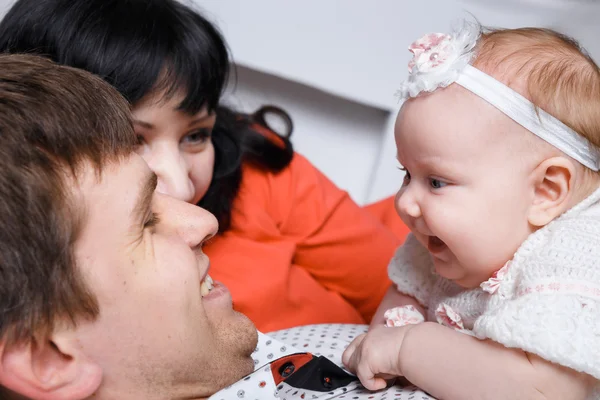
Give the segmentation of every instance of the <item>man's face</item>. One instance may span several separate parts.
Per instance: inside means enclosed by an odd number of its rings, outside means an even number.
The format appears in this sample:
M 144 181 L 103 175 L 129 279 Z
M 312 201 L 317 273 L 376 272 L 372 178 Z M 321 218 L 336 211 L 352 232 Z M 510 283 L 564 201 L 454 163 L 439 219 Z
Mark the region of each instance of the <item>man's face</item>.
M 140 156 L 134 154 L 122 162 L 109 165 L 103 170 L 100 179 L 90 166 L 80 180 L 77 191 L 79 203 L 83 208 L 84 224 L 75 248 L 77 263 L 88 285 L 97 297 L 100 310 L 99 316 L 95 321 L 80 324 L 73 333 L 85 354 L 101 366 L 104 374 L 102 383 L 97 394 L 99 398 L 135 398 L 154 399 L 206 397 L 254 370 L 250 355 L 256 344 L 257 336 L 254 326 L 245 316 L 234 311 L 228 289 L 218 283 L 206 294 L 209 283 L 205 281 L 209 267 L 208 257 L 202 252 L 202 244 L 217 232 L 217 221 L 211 214 L 202 209 L 155 192 L 156 178 Z

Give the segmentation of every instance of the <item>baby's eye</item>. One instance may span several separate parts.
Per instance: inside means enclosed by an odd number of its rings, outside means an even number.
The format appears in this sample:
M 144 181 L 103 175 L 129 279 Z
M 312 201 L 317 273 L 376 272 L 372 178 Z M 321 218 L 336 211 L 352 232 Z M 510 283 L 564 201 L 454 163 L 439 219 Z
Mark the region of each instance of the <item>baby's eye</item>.
M 403 186 L 409 185 L 411 178 L 410 172 L 405 168 L 403 167 L 398 167 L 399 169 L 405 173 L 403 181 Z
M 448 184 L 446 183 L 441 181 L 441 180 L 433 178 L 431 178 L 429 179 L 430 183 L 430 186 L 435 189 L 439 189 L 446 186 Z

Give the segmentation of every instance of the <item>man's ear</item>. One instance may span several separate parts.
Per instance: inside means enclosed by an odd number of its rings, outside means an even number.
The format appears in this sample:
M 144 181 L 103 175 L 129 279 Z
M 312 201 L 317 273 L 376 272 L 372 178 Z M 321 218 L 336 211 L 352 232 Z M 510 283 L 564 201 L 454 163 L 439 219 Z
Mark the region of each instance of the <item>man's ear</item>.
M 575 174 L 575 167 L 572 161 L 564 157 L 557 156 L 547 159 L 540 164 L 532 173 L 534 194 L 532 204 L 529 211 L 528 218 L 528 222 L 535 227 L 540 227 L 544 226 L 567 210 L 573 195 Z
M 82 353 L 81 349 L 75 346 L 75 341 L 67 335 L 63 335 L 59 333 L 48 339 L 33 339 L 28 343 L 7 345 L 6 340 L 0 341 L 0 385 L 14 392 L 30 398 L 43 400 L 74 399 L 83 399 L 92 395 L 98 388 L 102 379 L 102 369 Z

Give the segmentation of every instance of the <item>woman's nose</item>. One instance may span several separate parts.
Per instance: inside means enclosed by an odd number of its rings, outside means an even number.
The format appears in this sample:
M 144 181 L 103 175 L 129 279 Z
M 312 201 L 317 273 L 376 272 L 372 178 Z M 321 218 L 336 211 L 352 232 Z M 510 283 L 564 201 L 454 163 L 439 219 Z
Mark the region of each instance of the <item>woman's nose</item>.
M 151 169 L 156 173 L 158 180 L 157 191 L 182 201 L 188 202 L 192 202 L 195 196 L 195 189 L 190 177 L 190 167 L 178 150 L 172 149 L 161 149 L 154 152 L 148 163 Z

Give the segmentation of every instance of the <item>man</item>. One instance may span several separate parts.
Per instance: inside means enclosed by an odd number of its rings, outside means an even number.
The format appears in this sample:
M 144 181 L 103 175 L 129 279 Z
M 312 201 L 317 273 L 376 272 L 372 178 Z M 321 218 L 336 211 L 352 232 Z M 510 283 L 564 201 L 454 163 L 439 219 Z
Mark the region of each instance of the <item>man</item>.
M 201 208 L 155 193 L 156 177 L 134 150 L 135 138 L 126 102 L 108 85 L 86 72 L 56 65 L 50 61 L 31 56 L 4 55 L 0 57 L 0 292 L 0 381 L 3 398 L 64 399 L 126 399 L 221 398 L 274 398 L 276 391 L 279 398 L 335 398 L 349 392 L 360 395 L 357 380 L 338 367 L 342 348 L 365 327 L 325 325 L 280 332 L 278 337 L 300 347 L 300 351 L 262 335 L 257 350 L 257 332 L 249 319 L 233 310 L 228 290 L 208 277 L 209 262 L 201 247 L 218 230 L 215 218 Z M 331 360 L 305 352 L 327 348 Z M 263 389 L 249 397 L 254 387 Z
M 45 59 L 21 56 L 1 56 L 0 69 L 0 229 L 1 307 L 0 381 L 3 386 L 31 398 L 65 399 L 86 397 L 163 399 L 189 393 L 205 398 L 253 370 L 251 355 L 256 343 L 256 331 L 248 319 L 232 310 L 229 292 L 219 284 L 207 291 L 209 261 L 200 248 L 217 230 L 215 218 L 202 209 L 155 193 L 156 178 L 138 155 L 133 153 L 134 135 L 126 102 L 103 81 L 81 71 L 57 66 Z

